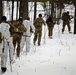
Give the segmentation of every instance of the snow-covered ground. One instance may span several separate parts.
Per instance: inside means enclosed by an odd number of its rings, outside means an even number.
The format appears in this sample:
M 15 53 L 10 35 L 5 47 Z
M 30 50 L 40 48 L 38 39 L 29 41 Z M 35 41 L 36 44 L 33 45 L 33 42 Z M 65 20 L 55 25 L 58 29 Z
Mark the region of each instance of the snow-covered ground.
M 72 34 L 74 33 L 70 34 L 68 33 L 67 26 L 63 35 L 61 32 L 62 26 L 62 19 L 60 22 L 60 25 L 55 24 L 53 32 L 53 39 L 49 39 L 48 37 L 47 30 L 47 26 L 44 27 L 43 25 L 43 28 L 41 46 L 36 46 L 38 45 L 34 46 L 33 43 L 33 34 L 31 37 L 31 48 L 30 52 L 26 55 L 25 51 L 25 47 L 24 49 L 21 53 L 21 54 L 20 58 L 16 59 L 14 64 L 12 64 L 12 71 L 11 73 L 9 61 L 7 63 L 7 70 L 5 74 L 2 75 L 76 75 L 76 35 Z M 73 24 L 72 20 L 70 24 L 71 26 L 71 31 L 73 32 L 74 27 Z M 45 39 L 44 37 L 45 34 Z
M 31 51 L 26 55 L 25 51 L 25 47 L 24 50 L 21 54 L 20 58 L 17 59 L 13 65 L 12 63 L 12 71 L 11 73 L 9 61 L 7 64 L 7 68 L 8 68 L 5 74 L 2 75 L 76 75 L 76 35 L 72 34 L 74 33 L 70 34 L 68 33 L 67 26 L 63 35 L 61 32 L 62 23 L 61 21 L 60 25 L 55 24 L 54 29 L 53 39 L 49 39 L 47 35 L 47 27 L 45 27 L 45 33 L 46 31 L 45 36 L 45 40 L 44 38 L 44 33 L 43 33 L 42 39 L 41 44 L 41 46 L 34 46 L 32 42 L 33 42 L 33 34 L 31 37 Z M 73 25 L 71 22 L 71 28 L 73 33 Z M 44 32 L 44 31 L 44 30 L 43 28 L 43 32 Z M 44 25 L 43 27 L 44 28 Z M 44 42 L 45 41 L 45 44 Z

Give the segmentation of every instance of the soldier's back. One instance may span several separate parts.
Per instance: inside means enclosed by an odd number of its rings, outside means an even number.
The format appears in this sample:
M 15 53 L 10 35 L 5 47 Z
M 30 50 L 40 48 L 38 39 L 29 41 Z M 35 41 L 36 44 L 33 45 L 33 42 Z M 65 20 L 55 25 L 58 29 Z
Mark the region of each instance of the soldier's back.
M 70 15 L 69 14 L 65 12 L 64 14 L 63 12 L 62 19 L 64 21 L 70 20 Z
M 35 26 L 42 27 L 43 19 L 41 18 L 37 18 L 34 23 Z
M 67 19 L 67 13 L 65 13 L 67 12 L 63 13 L 62 18 L 63 21 L 66 21 Z

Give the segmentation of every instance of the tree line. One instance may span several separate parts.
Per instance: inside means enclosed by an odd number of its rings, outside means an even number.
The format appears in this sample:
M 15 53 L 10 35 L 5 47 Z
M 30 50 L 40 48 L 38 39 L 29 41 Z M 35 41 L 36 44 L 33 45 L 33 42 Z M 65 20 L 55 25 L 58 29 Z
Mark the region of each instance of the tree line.
M 16 9 L 17 7 L 16 14 L 16 19 L 18 19 L 18 13 L 19 13 L 19 17 L 22 17 L 24 19 L 27 15 L 28 17 L 28 11 L 29 13 L 28 9 L 29 5 L 28 7 L 28 2 L 34 2 L 34 21 L 36 17 L 37 7 L 37 2 L 42 2 L 43 4 L 44 12 L 48 10 L 46 10 L 47 5 L 47 1 L 49 2 L 49 10 L 48 8 L 49 12 L 49 15 L 50 13 L 53 17 L 55 14 L 55 10 L 56 8 L 60 10 L 60 12 L 58 13 L 60 13 L 58 18 L 62 17 L 61 16 L 62 10 L 64 8 L 64 4 L 70 4 L 68 5 L 73 4 L 75 6 L 75 10 L 74 19 L 74 34 L 76 34 L 76 0 L 5 0 L 0 0 L 0 21 L 1 23 L 1 18 L 3 15 L 3 2 L 6 1 L 7 1 L 7 3 L 8 5 L 10 1 L 12 2 L 12 6 L 11 4 L 12 8 L 12 10 L 11 15 L 12 13 L 11 17 L 11 21 L 13 21 L 14 11 L 14 2 L 18 3 L 17 4 Z M 51 7 L 51 8 L 50 9 L 50 7 Z M 18 12 L 18 11 L 19 11 L 20 12 Z

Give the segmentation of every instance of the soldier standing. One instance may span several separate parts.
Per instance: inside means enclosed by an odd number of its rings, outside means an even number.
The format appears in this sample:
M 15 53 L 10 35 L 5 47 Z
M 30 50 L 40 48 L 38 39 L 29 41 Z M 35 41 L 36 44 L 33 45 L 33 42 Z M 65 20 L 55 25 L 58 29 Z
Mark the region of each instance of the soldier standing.
M 23 21 L 23 23 L 27 30 L 24 35 L 24 39 L 25 37 L 24 42 L 26 41 L 26 53 L 30 51 L 30 40 L 31 34 L 30 29 L 32 29 L 32 32 L 35 32 L 35 28 L 31 21 L 30 22 L 30 17 L 29 16 L 25 17 L 25 19 Z
M 10 59 L 11 63 L 13 60 L 13 56 L 14 48 L 12 42 L 12 37 L 9 36 L 11 36 L 10 33 L 9 28 L 10 30 L 10 25 L 7 23 L 6 22 L 7 19 L 6 16 L 2 16 L 2 21 L 0 25 L 0 31 L 2 35 L 2 40 L 3 38 L 2 43 L 0 43 L 1 48 L 0 46 L 1 50 L 1 69 L 3 73 L 6 72 L 7 68 L 6 67 L 7 56 L 7 52 L 9 51 L 10 54 Z M 9 50 L 7 49 L 10 49 L 10 52 Z
M 17 44 L 16 53 L 17 57 L 21 56 L 20 55 L 20 48 L 21 50 L 20 46 L 21 40 L 24 32 L 26 32 L 26 29 L 22 23 L 23 22 L 21 18 L 20 18 L 16 24 L 14 25 L 15 27 L 13 35 L 13 39 L 14 51 Z
M 71 33 L 70 30 L 71 30 L 70 23 L 70 16 L 68 11 L 64 13 L 63 12 L 62 19 L 63 21 L 62 32 L 63 33 L 65 29 L 66 24 L 67 25 L 69 33 Z
M 48 34 L 49 38 L 53 39 L 52 38 L 54 25 L 52 16 L 50 15 L 47 19 L 46 21 L 48 29 Z
M 45 22 L 42 17 L 42 14 L 39 14 L 39 16 L 34 22 L 35 30 L 33 42 L 35 46 L 35 43 L 37 40 L 38 37 L 38 46 L 40 46 L 41 39 L 42 33 L 42 25 L 44 24 L 45 26 Z

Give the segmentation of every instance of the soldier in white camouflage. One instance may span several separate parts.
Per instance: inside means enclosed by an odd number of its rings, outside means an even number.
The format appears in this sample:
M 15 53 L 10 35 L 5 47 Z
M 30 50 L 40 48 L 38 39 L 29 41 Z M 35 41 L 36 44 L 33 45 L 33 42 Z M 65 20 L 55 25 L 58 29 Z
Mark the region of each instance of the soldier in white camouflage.
M 0 41 L 1 39 L 0 44 L 0 49 L 1 63 L 1 69 L 3 73 L 6 72 L 7 68 L 6 64 L 7 60 L 8 53 L 9 51 L 10 57 L 10 61 L 13 62 L 13 56 L 14 48 L 12 42 L 12 37 L 11 37 L 9 29 L 10 29 L 10 25 L 5 21 L 7 20 L 6 16 L 2 16 L 2 21 L 0 25 L 0 30 L 2 37 L 2 39 L 0 36 Z M 8 51 L 8 49 L 9 49 L 9 50 Z

